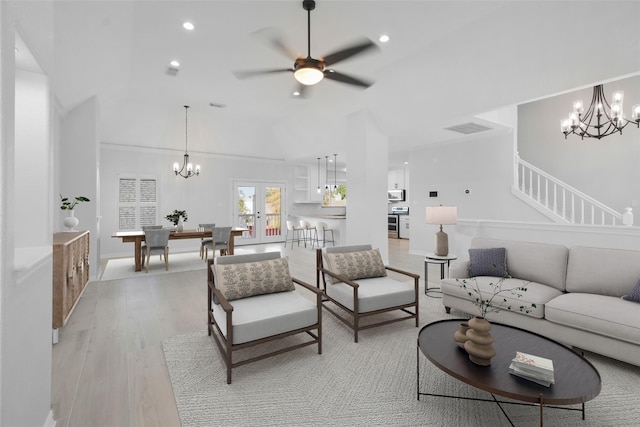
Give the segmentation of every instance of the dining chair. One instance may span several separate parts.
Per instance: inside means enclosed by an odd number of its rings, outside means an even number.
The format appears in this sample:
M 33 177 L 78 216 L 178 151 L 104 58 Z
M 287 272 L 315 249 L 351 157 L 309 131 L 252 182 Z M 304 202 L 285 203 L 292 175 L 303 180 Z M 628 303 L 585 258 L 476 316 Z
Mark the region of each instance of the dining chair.
M 147 225 L 141 227 L 143 231 L 155 229 L 161 229 L 164 227 L 161 225 Z M 144 240 L 141 245 L 141 248 L 144 248 L 146 246 L 146 242 Z M 143 268 L 145 259 L 143 256 L 142 263 Z
M 211 238 L 203 238 L 201 239 L 200 252 L 200 257 L 204 259 L 204 246 L 205 242 L 211 242 Z M 212 229 L 215 227 L 215 223 L 202 223 L 197 226 L 201 229 Z
M 146 257 L 146 271 L 148 274 L 149 268 L 150 258 L 152 254 L 160 254 L 161 260 L 164 255 L 165 268 L 168 272 L 168 251 L 169 249 L 168 244 L 169 236 L 172 230 L 167 228 L 168 229 L 149 229 L 144 231 L 146 245 L 142 248 L 143 252 L 143 261 Z
M 215 251 L 219 249 L 221 257 L 222 256 L 226 255 L 229 245 L 230 235 L 232 227 L 216 227 L 212 229 L 212 237 L 211 241 L 204 244 L 205 257 L 204 258 L 205 262 L 208 258 L 208 251 L 212 249 L 212 257 L 215 258 Z

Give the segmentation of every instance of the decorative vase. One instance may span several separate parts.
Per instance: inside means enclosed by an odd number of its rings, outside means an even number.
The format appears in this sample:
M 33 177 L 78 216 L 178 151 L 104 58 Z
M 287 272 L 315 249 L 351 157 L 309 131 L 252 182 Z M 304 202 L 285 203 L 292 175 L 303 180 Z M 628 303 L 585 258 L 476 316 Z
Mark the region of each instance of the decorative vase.
M 455 341 L 458 345 L 460 347 L 464 349 L 464 344 L 468 339 L 466 335 L 467 330 L 469 329 L 469 325 L 468 322 L 464 322 L 460 324 L 460 329 L 456 330 L 453 336 Z
M 177 225 L 177 232 L 182 232 L 184 227 L 183 220 L 183 218 L 181 217 L 179 217 Z
M 76 231 L 75 228 L 79 223 L 79 221 L 74 215 L 74 210 L 69 210 L 69 216 L 64 218 L 63 221 L 63 225 L 69 229 L 66 231 Z
M 486 366 L 490 365 L 492 357 L 496 355 L 496 351 L 492 344 L 495 338 L 490 334 L 491 324 L 483 317 L 474 317 L 468 321 L 469 327 L 466 333 L 467 340 L 464 344 L 465 349 L 469 355 L 469 359 L 474 363 L 481 366 Z

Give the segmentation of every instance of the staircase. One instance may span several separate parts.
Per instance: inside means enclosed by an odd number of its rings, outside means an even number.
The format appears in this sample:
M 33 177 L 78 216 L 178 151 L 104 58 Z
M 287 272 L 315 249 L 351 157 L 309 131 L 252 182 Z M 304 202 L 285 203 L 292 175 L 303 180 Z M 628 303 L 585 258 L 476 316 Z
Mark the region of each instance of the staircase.
M 514 175 L 514 184 L 512 190 L 513 194 L 520 198 L 548 217 L 559 223 L 589 225 L 622 225 L 622 214 L 584 194 L 516 156 Z

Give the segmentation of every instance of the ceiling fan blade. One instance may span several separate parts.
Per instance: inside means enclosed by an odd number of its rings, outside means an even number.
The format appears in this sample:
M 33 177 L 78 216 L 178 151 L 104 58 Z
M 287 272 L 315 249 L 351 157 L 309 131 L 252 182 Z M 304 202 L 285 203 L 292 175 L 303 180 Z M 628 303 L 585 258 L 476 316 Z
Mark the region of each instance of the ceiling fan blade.
M 283 36 L 280 31 L 273 28 L 268 27 L 256 31 L 252 34 L 262 39 L 275 50 L 279 52 L 288 58 L 295 60 L 299 55 L 292 49 L 288 45 L 285 41 Z
M 368 39 L 364 39 L 358 43 L 328 55 L 324 56 L 322 59 L 327 66 L 332 65 L 340 61 L 347 59 L 351 57 L 365 52 L 372 49 L 379 49 L 375 43 Z
M 294 70 L 290 68 L 286 68 L 284 69 L 273 69 L 255 70 L 237 71 L 233 71 L 233 74 L 239 79 L 243 79 L 261 76 L 262 75 L 274 74 L 286 72 L 293 72 Z
M 341 73 L 331 70 L 326 70 L 324 73 L 324 78 L 348 84 L 362 87 L 367 88 L 371 86 L 374 82 L 367 81 L 357 78 Z

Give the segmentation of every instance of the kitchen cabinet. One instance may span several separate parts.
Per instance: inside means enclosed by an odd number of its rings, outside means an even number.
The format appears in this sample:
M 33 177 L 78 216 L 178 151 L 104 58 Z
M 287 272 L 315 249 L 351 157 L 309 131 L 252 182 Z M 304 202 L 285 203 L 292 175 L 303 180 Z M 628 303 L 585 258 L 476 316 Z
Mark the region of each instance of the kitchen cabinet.
M 294 201 L 299 202 L 304 202 L 309 201 L 309 167 L 305 165 L 299 165 L 294 167 Z
M 389 170 L 388 177 L 388 189 L 406 189 L 405 176 L 405 169 L 395 169 L 393 170 Z

